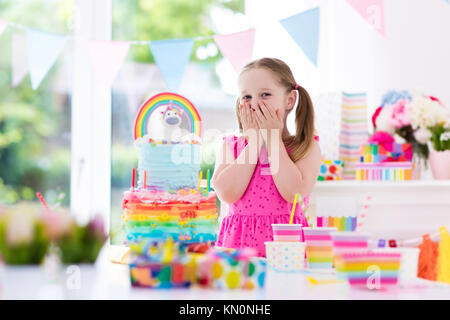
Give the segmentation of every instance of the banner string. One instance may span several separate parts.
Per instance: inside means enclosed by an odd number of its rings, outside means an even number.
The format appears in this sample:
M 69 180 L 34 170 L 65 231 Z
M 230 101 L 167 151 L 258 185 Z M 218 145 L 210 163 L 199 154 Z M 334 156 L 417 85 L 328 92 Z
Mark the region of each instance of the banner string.
M 160 41 L 158 40 L 112 40 L 114 39 L 102 40 L 100 38 L 100 41 L 121 41 L 129 43 L 131 45 L 147 45 L 151 42 L 156 41 Z M 8 23 L 8 27 L 13 27 L 23 31 L 25 31 L 28 29 L 33 29 L 46 33 L 53 33 L 51 32 L 42 30 L 34 28 L 28 27 L 24 25 L 13 22 L 11 22 L 7 20 L 1 19 L 2 20 Z M 214 35 L 206 35 L 208 36 L 187 37 L 182 39 L 191 39 L 195 41 L 199 41 L 204 40 L 213 39 Z M 59 34 L 62 36 L 66 36 L 70 38 L 75 38 L 74 34 Z M 79 40 L 98 40 L 96 39 L 89 39 L 77 36 L 76 37 Z M 162 41 L 167 40 L 178 40 L 176 39 L 171 38 L 169 39 L 162 39 Z

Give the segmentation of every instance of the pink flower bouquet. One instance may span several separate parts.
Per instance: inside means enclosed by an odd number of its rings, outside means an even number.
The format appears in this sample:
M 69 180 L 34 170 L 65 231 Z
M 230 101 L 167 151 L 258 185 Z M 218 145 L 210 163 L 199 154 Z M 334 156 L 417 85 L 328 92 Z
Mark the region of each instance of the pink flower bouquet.
M 375 130 L 384 132 L 392 135 L 396 134 L 412 145 L 414 153 L 418 154 L 421 158 L 428 159 L 429 154 L 428 141 L 433 141 L 435 129 L 438 125 L 439 132 L 443 132 L 446 124 L 450 123 L 450 114 L 438 99 L 434 97 L 421 94 L 416 94 L 412 95 L 405 91 L 400 92 L 392 91 L 385 95 L 381 106 L 377 108 L 372 117 L 372 122 Z

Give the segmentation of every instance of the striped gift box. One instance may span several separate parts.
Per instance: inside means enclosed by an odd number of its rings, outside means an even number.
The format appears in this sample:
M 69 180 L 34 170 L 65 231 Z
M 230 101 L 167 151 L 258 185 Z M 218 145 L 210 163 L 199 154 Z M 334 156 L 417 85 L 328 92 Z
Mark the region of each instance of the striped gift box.
M 321 228 L 303 228 L 306 246 L 306 252 L 308 268 L 315 269 L 331 269 L 333 262 L 333 245 L 331 233 L 338 230 L 334 227 L 323 227 Z
M 336 268 L 348 281 L 350 285 L 370 289 L 380 289 L 396 285 L 398 282 L 401 254 L 399 253 L 385 253 L 368 251 L 353 253 L 344 253 L 336 262 Z

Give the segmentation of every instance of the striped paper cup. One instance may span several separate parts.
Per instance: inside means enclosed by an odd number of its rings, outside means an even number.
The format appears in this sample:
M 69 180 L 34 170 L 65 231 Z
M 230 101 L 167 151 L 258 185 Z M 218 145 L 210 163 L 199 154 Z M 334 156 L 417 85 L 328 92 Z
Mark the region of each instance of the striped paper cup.
M 267 263 L 275 269 L 279 271 L 296 271 L 304 269 L 305 258 L 305 243 L 301 242 L 277 242 L 265 242 L 266 250 Z
M 311 228 L 307 228 L 303 228 L 304 236 L 306 244 L 306 254 L 307 258 L 308 268 L 315 269 L 331 269 L 333 264 L 333 244 L 332 240 L 331 233 L 337 231 L 337 228 L 333 227 Z
M 418 262 L 420 250 L 419 248 L 410 248 L 402 247 L 404 248 L 398 247 L 400 248 L 379 248 L 371 250 L 377 253 L 399 253 L 401 254 L 399 274 L 399 282 L 402 284 L 407 284 L 413 282 L 417 279 L 418 267 Z
M 369 250 L 365 252 L 343 254 L 339 260 L 339 268 L 341 271 L 346 273 L 346 277 L 348 281 L 352 286 L 370 289 L 381 289 L 397 285 L 400 266 L 401 253 L 389 253 L 373 252 Z
M 303 239 L 302 224 L 272 224 L 273 233 L 273 237 L 274 241 L 279 242 L 287 241 L 288 242 L 301 242 L 305 241 Z
M 332 232 L 331 235 L 333 243 L 333 262 L 337 272 L 337 276 L 340 278 L 345 278 L 345 274 L 340 269 L 342 265 L 338 261 L 344 253 L 351 253 L 366 252 L 368 249 L 368 242 L 369 236 L 367 233 L 349 232 L 337 232 Z

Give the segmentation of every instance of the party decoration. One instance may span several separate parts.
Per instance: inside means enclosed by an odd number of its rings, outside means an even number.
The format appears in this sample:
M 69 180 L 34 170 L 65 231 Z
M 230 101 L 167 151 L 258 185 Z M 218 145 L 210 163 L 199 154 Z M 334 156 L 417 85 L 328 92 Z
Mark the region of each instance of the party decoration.
M 289 223 L 291 224 L 272 224 L 273 234 L 273 238 L 275 242 L 301 242 L 305 241 L 303 239 L 302 224 L 293 224 Z
M 67 40 L 67 36 L 49 33 L 27 28 L 26 31 L 27 47 L 28 63 L 30 70 L 31 84 L 33 89 L 36 90 L 49 71 L 64 48 Z
M 172 40 L 166 40 L 152 41 L 149 45 L 158 67 L 161 72 L 166 83 L 170 91 L 178 91 L 178 89 L 182 80 L 185 69 L 190 59 L 191 54 L 194 42 L 192 39 L 176 39 Z
M 359 151 L 360 145 L 366 143 L 368 135 L 367 114 L 367 98 L 366 93 L 357 93 L 353 94 L 343 92 L 342 97 L 342 102 L 341 125 L 339 155 L 340 159 L 344 162 L 343 180 L 351 180 L 355 179 L 356 170 L 354 165 L 360 161 Z
M 396 285 L 398 282 L 401 254 L 396 252 L 391 253 L 364 251 L 366 252 L 350 253 L 345 253 L 336 260 L 336 268 L 340 274 L 340 276 L 347 279 L 350 285 L 362 288 L 371 289 L 381 289 Z
M 439 253 L 437 264 L 438 273 L 437 277 L 437 281 L 446 283 L 450 284 L 450 237 L 446 227 L 441 227 L 439 231 L 441 236 L 441 240 L 438 247 Z
M 346 0 L 347 3 L 360 15 L 371 25 L 384 37 L 386 37 L 385 26 L 384 1 L 385 0 Z
M 192 103 L 186 98 L 178 94 L 169 92 L 162 92 L 148 99 L 140 108 L 135 120 L 134 133 L 134 138 L 135 140 L 146 135 L 148 127 L 148 123 L 150 116 L 157 108 L 171 105 L 175 108 L 183 111 L 184 112 L 183 116 L 187 117 L 189 125 L 190 132 L 199 137 L 201 137 L 202 132 L 200 115 Z
M 332 240 L 331 233 L 337 231 L 337 228 L 333 227 L 321 228 L 303 228 L 306 245 L 307 264 L 309 269 L 332 269 L 333 253 L 333 244 Z
M 420 250 L 419 248 L 400 247 L 396 248 L 381 248 L 373 249 L 374 252 L 391 253 L 400 253 L 401 255 L 399 274 L 399 283 L 406 286 L 412 283 L 417 279 L 418 263 L 419 256 Z
M 346 217 L 323 216 L 322 216 L 317 216 L 316 219 L 317 226 L 318 228 L 323 227 L 336 227 L 338 231 L 355 231 L 357 226 L 357 217 L 348 216 Z M 334 222 L 337 218 L 339 221 L 339 225 L 335 226 Z M 340 222 L 343 221 L 342 223 Z
M 120 41 L 89 40 L 89 50 L 91 61 L 91 65 L 97 80 L 104 86 L 111 87 L 113 82 L 119 71 L 121 66 L 125 59 L 129 48 L 129 42 Z
M 431 240 L 430 235 L 427 234 L 423 236 L 423 242 L 419 246 L 420 252 L 419 256 L 418 277 L 429 280 L 433 281 L 437 281 L 437 261 L 439 253 L 438 247 L 439 245 L 438 243 Z
M 343 174 L 343 169 L 344 165 L 342 160 L 322 160 L 321 168 L 319 174 L 318 181 L 327 181 L 338 180 L 336 181 L 342 180 Z
M 198 259 L 198 283 L 200 286 L 218 289 L 252 289 L 265 287 L 266 262 L 256 256 L 256 251 L 250 247 L 237 250 L 225 250 L 211 249 L 203 256 Z
M 318 54 L 320 31 L 320 7 L 314 8 L 287 18 L 280 20 L 280 23 L 303 51 L 310 61 L 316 66 L 318 62 Z
M 23 34 L 12 34 L 12 57 L 11 55 L 12 63 L 12 87 L 14 88 L 18 86 L 23 80 L 27 74 L 29 70 L 27 57 L 26 46 L 26 38 Z
M 215 35 L 214 39 L 222 54 L 225 58 L 229 60 L 236 72 L 240 72 L 240 71 L 247 63 L 251 61 L 252 57 L 255 35 L 256 30 L 252 27 L 251 29 L 236 33 L 224 35 Z
M 274 242 L 265 242 L 266 249 L 266 253 L 267 261 L 268 265 L 275 269 L 275 270 L 283 272 L 288 271 L 297 271 L 305 269 L 305 242 L 280 242 L 276 241 Z
M 2 34 L 6 29 L 8 25 L 8 22 L 4 20 L 0 19 L 0 37 Z

